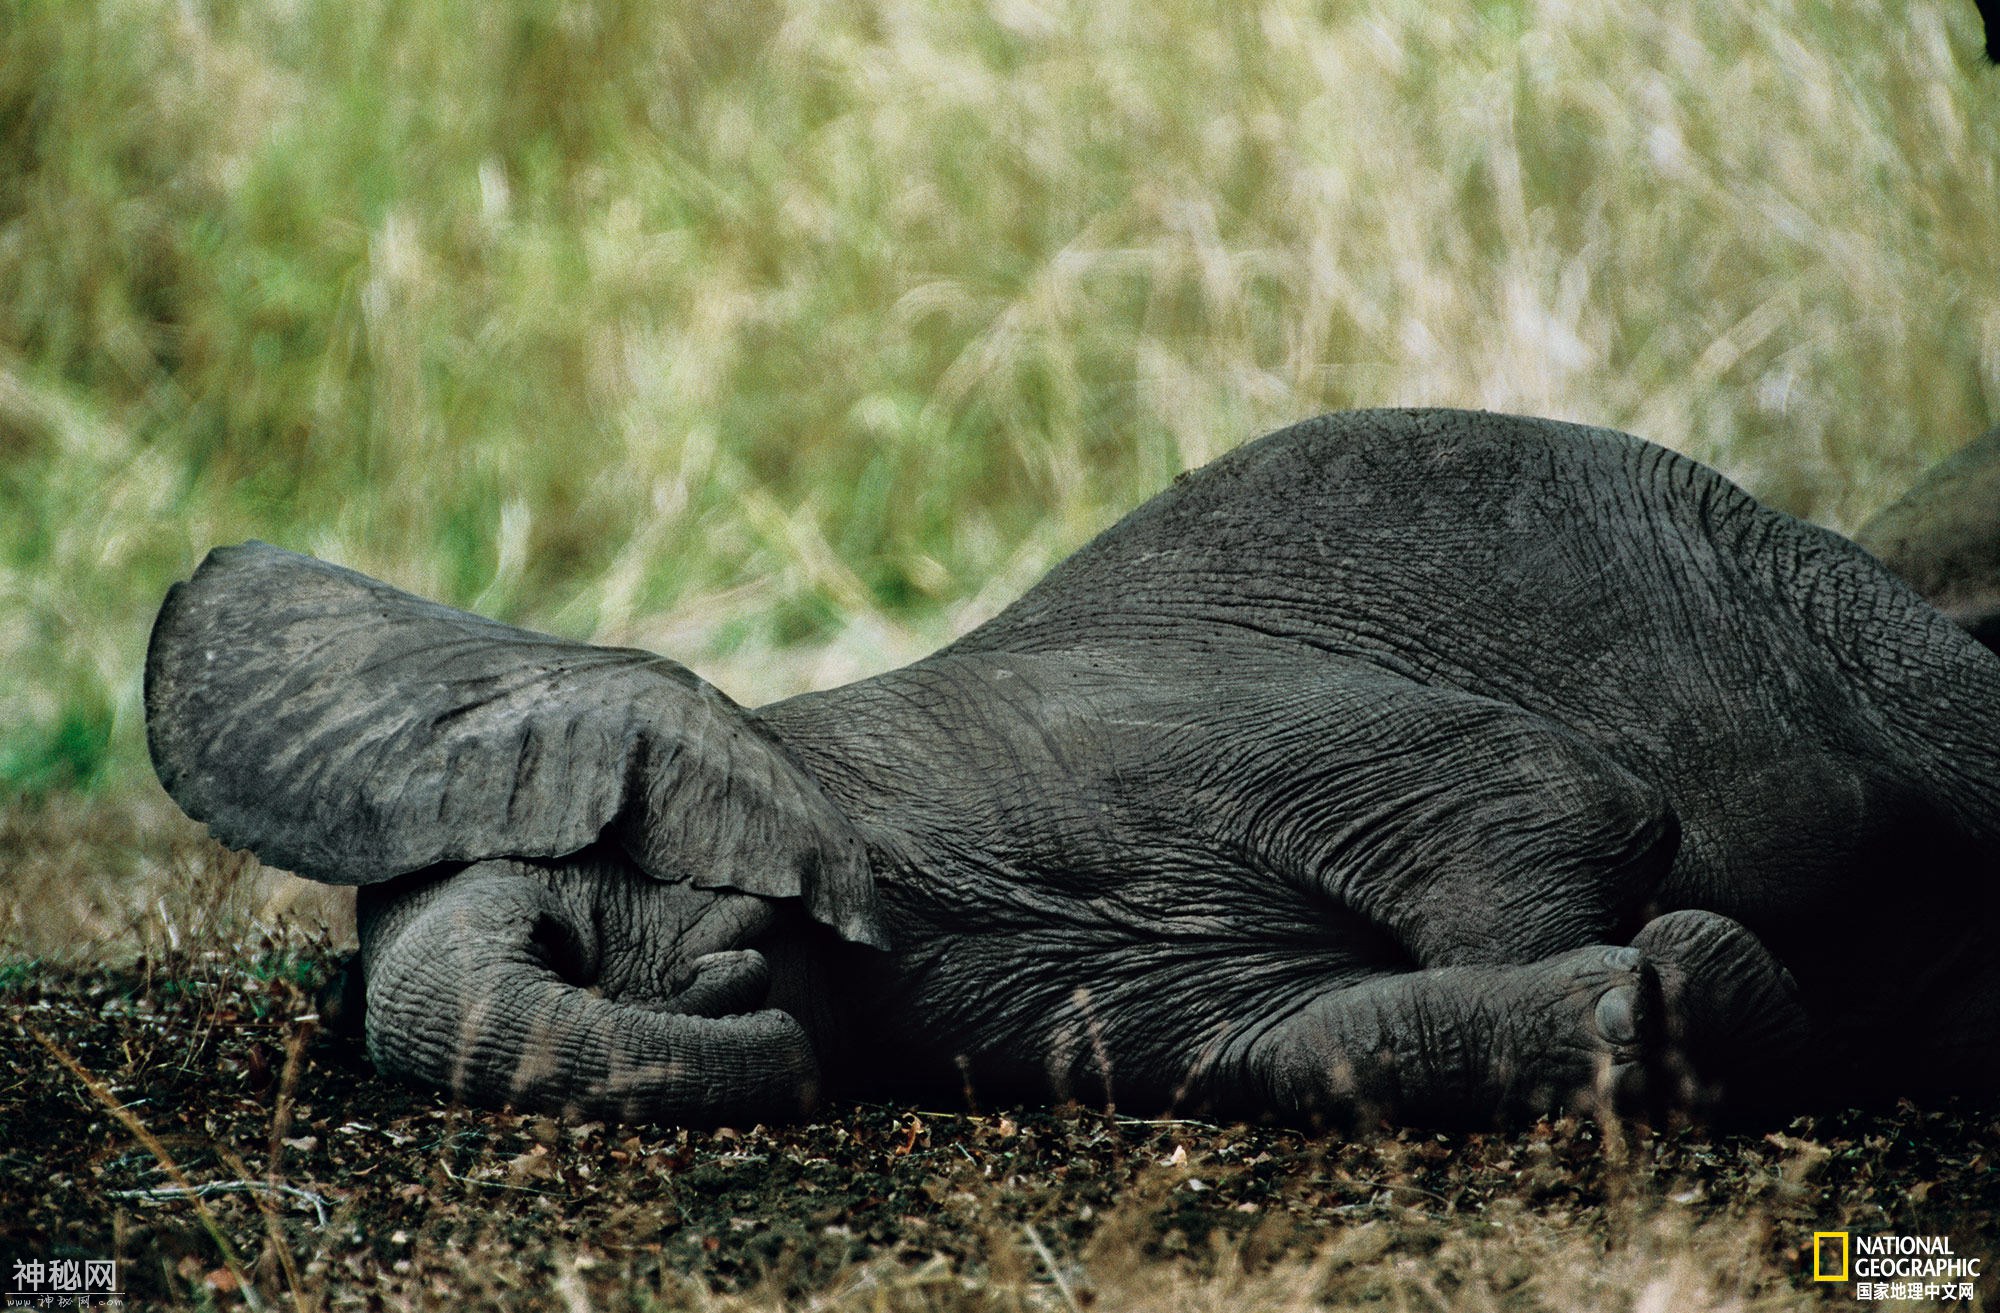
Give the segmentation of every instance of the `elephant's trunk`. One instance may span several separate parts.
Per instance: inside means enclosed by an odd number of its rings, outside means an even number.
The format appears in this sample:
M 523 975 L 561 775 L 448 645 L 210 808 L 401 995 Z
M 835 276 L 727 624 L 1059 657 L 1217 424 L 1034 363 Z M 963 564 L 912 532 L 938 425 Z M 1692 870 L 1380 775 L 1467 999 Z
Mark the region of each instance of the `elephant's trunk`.
M 596 936 L 550 888 L 497 861 L 468 869 L 425 890 L 378 902 L 364 898 L 360 917 L 367 986 L 366 1038 L 369 1055 L 380 1070 L 452 1090 L 470 1101 L 538 1108 L 593 1119 L 698 1123 L 732 1119 L 796 1119 L 810 1110 L 817 1098 L 818 1072 L 807 1036 L 795 1020 L 777 1010 L 717 1018 L 670 1013 L 604 998 L 587 987 L 596 974 Z

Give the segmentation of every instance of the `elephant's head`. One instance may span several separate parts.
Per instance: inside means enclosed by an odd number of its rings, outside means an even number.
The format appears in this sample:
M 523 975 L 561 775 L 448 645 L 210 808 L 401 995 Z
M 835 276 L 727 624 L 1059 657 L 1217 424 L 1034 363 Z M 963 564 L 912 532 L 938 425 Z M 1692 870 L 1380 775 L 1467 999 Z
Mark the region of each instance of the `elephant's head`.
M 158 776 L 175 801 L 223 842 L 316 880 L 361 886 L 371 1050 L 383 1066 L 490 1101 L 555 1104 L 627 1117 L 698 1120 L 752 1107 L 796 1107 L 811 1095 L 812 1055 L 796 1020 L 763 1005 L 766 969 L 746 945 L 794 905 L 850 941 L 884 944 L 865 844 L 801 767 L 728 698 L 680 666 L 646 652 L 592 647 L 510 627 L 424 601 L 339 567 L 255 543 L 213 552 L 192 579 L 171 591 L 153 631 L 145 676 L 149 746 Z

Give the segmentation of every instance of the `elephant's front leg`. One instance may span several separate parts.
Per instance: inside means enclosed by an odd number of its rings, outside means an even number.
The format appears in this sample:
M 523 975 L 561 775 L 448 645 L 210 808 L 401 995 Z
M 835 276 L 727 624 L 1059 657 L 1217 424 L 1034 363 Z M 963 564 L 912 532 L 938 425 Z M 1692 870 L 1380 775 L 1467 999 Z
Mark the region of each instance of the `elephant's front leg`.
M 1629 1104 L 1645 1097 L 1646 1057 L 1660 1031 L 1661 983 L 1640 949 L 1593 945 L 1526 965 L 1445 967 L 1379 976 L 1323 994 L 1259 1038 L 1248 1050 L 1245 1086 L 1252 1101 L 1283 1117 L 1349 1122 L 1377 1117 L 1417 1123 L 1475 1125 L 1512 1121 L 1570 1108 Z

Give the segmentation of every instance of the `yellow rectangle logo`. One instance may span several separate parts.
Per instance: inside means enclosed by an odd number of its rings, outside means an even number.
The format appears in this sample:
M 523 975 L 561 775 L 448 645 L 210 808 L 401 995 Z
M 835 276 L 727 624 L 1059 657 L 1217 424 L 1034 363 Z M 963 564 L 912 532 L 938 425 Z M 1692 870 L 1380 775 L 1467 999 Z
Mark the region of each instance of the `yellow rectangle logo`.
M 1817 1282 L 1832 1281 L 1845 1281 L 1849 1279 L 1849 1232 L 1814 1232 L 1813 1237 L 1813 1280 Z M 1838 1270 L 1829 1271 L 1830 1264 L 1826 1260 L 1830 1246 L 1825 1242 L 1838 1240 Z

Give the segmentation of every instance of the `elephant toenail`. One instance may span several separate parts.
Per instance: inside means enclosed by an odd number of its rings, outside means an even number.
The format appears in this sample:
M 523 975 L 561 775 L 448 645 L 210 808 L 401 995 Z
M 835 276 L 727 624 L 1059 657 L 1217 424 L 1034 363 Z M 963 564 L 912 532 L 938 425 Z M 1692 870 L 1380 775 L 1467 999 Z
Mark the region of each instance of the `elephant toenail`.
M 1636 947 L 1620 947 L 1608 950 L 1604 957 L 1606 964 L 1616 969 L 1625 970 L 1638 970 L 1643 960 L 1643 953 Z
M 1602 995 L 1595 1009 L 1595 1022 L 1600 1035 L 1607 1041 L 1616 1045 L 1630 1045 L 1638 1039 L 1638 1032 L 1636 1011 L 1638 996 L 1637 987 L 1626 985 L 1613 988 Z

